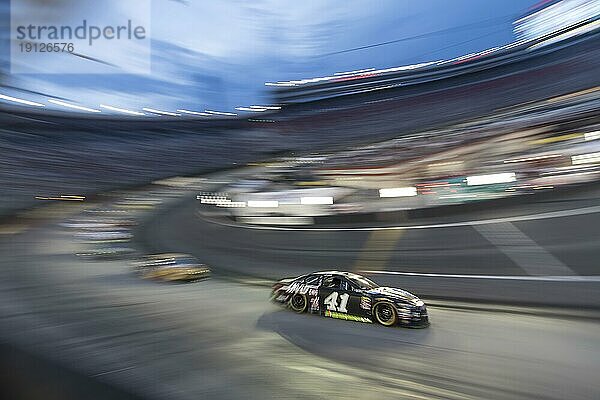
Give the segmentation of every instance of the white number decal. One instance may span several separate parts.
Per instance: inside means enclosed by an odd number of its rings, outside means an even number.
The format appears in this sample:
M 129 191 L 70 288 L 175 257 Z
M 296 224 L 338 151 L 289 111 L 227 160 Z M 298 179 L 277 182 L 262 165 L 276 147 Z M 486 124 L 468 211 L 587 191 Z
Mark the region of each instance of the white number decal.
M 332 292 L 331 294 L 324 299 L 324 303 L 327 307 L 328 310 L 332 311 L 336 311 L 337 309 L 337 303 L 338 293 L 336 292 Z
M 338 311 L 343 313 L 347 313 L 347 309 L 346 307 L 350 296 L 346 293 L 339 295 L 338 292 L 333 292 L 323 300 L 325 305 L 326 305 L 328 310 L 333 311 Z M 337 305 L 338 295 L 340 299 L 339 307 Z
M 345 293 L 341 295 L 340 296 L 340 304 L 338 308 L 339 313 L 340 312 L 347 313 L 347 311 L 346 306 L 350 296 L 346 293 Z

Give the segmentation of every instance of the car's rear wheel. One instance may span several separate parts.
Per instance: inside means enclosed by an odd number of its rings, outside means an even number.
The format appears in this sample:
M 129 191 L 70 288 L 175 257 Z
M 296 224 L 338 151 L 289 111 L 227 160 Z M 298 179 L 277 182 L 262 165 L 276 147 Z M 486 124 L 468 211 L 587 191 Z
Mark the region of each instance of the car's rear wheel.
M 306 311 L 307 306 L 308 302 L 306 296 L 307 295 L 296 293 L 291 298 L 289 302 L 290 308 L 294 311 L 298 313 L 302 313 Z
M 395 307 L 391 303 L 387 302 L 381 302 L 376 304 L 373 311 L 376 321 L 382 325 L 387 326 L 392 326 L 396 324 L 397 320 L 397 313 Z

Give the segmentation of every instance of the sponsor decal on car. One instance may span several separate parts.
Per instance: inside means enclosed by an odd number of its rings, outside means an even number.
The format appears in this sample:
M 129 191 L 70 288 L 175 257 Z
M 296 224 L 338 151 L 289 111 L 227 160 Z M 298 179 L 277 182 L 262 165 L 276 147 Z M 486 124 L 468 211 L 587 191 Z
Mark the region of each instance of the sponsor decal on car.
M 318 312 L 320 310 L 319 301 L 319 296 L 315 296 L 317 297 L 312 297 L 310 301 L 310 311 L 314 313 L 314 312 Z
M 411 309 L 408 307 L 398 307 L 397 312 L 398 310 L 398 316 L 400 319 L 407 320 L 411 318 Z
M 370 297 L 362 296 L 360 302 L 360 308 L 363 309 L 370 310 L 371 308 L 371 301 Z
M 308 295 L 312 296 L 316 296 L 318 293 L 318 287 L 316 286 L 311 286 L 304 284 L 295 282 L 285 288 L 285 292 L 290 293 L 308 294 Z
M 284 294 L 280 294 L 280 295 L 276 297 L 276 301 L 282 302 L 287 300 L 288 296 L 289 295 Z
M 364 317 L 356 316 L 338 312 L 326 310 L 324 315 L 328 317 L 339 319 L 354 321 L 370 323 L 372 322 L 371 319 Z

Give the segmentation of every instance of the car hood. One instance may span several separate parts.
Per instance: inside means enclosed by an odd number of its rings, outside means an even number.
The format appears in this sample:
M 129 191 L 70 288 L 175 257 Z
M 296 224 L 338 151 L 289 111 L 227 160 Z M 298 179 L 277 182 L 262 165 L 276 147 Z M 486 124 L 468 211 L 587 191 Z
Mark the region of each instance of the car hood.
M 400 301 L 404 302 L 415 303 L 420 300 L 417 296 L 407 291 L 398 288 L 386 287 L 377 287 L 377 288 L 369 290 L 367 294 L 374 295 L 381 295 L 394 301 Z

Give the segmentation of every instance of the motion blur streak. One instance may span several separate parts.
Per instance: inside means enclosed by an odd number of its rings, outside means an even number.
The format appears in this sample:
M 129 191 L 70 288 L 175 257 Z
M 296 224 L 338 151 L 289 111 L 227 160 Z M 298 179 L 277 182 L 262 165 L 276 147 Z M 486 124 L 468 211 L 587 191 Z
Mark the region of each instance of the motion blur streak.
M 140 116 L 145 115 L 144 113 L 139 112 L 116 107 L 102 104 L 100 104 L 100 107 L 109 110 L 121 113 Z
M 48 102 L 62 106 L 82 111 L 84 111 L 96 113 L 100 113 L 102 111 L 72 104 L 62 101 L 53 99 L 49 99 Z
M 156 114 L 170 116 L 179 116 L 180 114 L 170 112 L 161 110 L 158 110 L 150 108 L 144 107 L 143 110 L 144 111 Z
M 11 102 L 32 106 L 40 107 L 44 107 L 44 105 L 40 103 L 29 101 L 22 99 L 9 96 L 2 94 L 0 94 L 0 99 Z
M 242 99 L 235 97 L 251 80 L 231 89 L 227 80 L 204 75 L 199 68 L 189 80 L 170 71 L 160 50 L 152 57 L 159 79 L 114 76 L 114 86 L 137 80 L 152 84 L 153 98 L 133 90 L 111 99 L 90 86 L 87 97 L 73 90 L 70 96 L 18 87 L 19 81 L 0 73 L 0 184 L 0 340 L 3 344 L 0 383 L 5 398 L 263 399 L 594 399 L 600 392 L 600 272 L 600 53 L 599 2 L 586 0 L 551 0 L 536 4 L 505 27 L 515 40 L 485 44 L 458 55 L 427 49 L 429 56 L 411 57 L 405 65 L 383 64 L 361 52 L 390 45 L 393 41 L 333 52 L 320 37 L 328 29 L 315 20 L 302 47 L 280 46 L 280 52 L 299 58 L 298 63 L 278 62 L 272 72 L 288 66 L 295 74 L 259 77 L 269 98 Z M 327 318 L 292 312 L 270 303 L 283 283 L 303 285 L 297 312 L 310 307 Z M 311 281 L 313 272 L 334 270 L 364 273 L 368 287 L 337 284 L 324 296 L 325 277 Z M 223 97 L 221 102 L 180 101 L 184 96 L 165 89 L 173 79 L 198 97 L 206 91 Z M 423 322 L 418 330 L 383 326 L 414 317 Z M 385 291 L 412 295 L 414 307 L 383 297 Z M 354 61 L 326 70 L 329 58 L 349 54 Z M 166 54 L 185 64 L 199 54 L 186 50 Z M 195 9 L 193 1 L 168 2 L 170 11 Z M 249 35 L 244 41 L 252 60 L 260 49 Z M 254 19 L 266 6 L 254 2 L 245 12 Z M 289 23 L 275 7 L 268 14 L 287 29 Z M 241 37 L 231 24 L 222 40 Z M 169 43 L 152 38 L 154 49 L 171 48 Z M 360 30 L 367 12 L 361 8 L 361 18 L 349 26 Z M 380 32 L 393 21 L 374 19 Z M 290 25 L 286 36 L 297 37 L 301 31 Z M 203 63 L 224 56 L 220 55 L 202 54 Z M 210 33 L 199 23 L 194 36 Z M 272 32 L 261 28 L 256 31 L 272 40 Z M 64 1 L 74 9 L 85 2 Z M 201 42 L 218 48 L 214 39 Z M 363 314 L 353 316 L 351 304 Z

